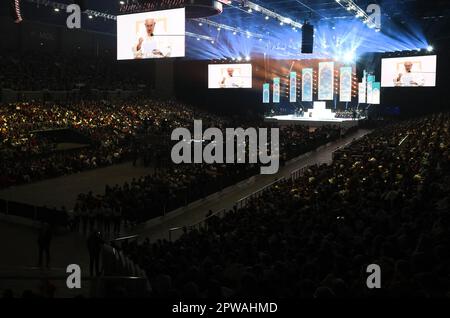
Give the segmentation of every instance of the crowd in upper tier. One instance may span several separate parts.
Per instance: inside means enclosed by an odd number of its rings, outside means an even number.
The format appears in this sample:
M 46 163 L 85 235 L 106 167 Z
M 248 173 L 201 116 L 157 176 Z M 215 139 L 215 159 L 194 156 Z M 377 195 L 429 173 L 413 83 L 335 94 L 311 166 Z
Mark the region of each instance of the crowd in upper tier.
M 112 104 L 104 102 L 85 102 L 68 104 L 42 103 L 17 103 L 1 106 L 0 111 L 0 187 L 4 187 L 47 178 L 112 164 L 130 156 L 134 149 L 135 136 L 141 133 L 145 126 L 156 134 L 179 124 L 186 112 L 193 112 L 183 105 L 172 101 L 144 101 L 139 103 L 131 102 Z M 69 129 L 86 138 L 84 147 L 63 151 L 56 149 L 56 142 L 41 132 L 56 129 Z
M 208 226 L 200 230 L 187 231 L 178 241 L 130 242 L 123 248 L 141 267 L 145 268 L 152 284 L 154 297 L 178 297 L 187 298 L 241 296 L 266 296 L 316 298 L 369 297 L 450 297 L 450 218 L 449 209 L 450 185 L 450 114 L 440 114 L 394 124 L 377 130 L 337 153 L 331 165 L 311 166 L 298 180 L 281 183 L 273 187 L 241 209 L 236 209 L 220 219 L 215 217 L 209 219 Z M 382 272 L 382 289 L 368 289 L 366 285 L 368 274 L 366 270 L 369 264 L 378 264 Z
M 0 88 L 31 91 L 47 89 L 50 90 L 70 90 L 85 87 L 108 90 L 121 89 L 137 89 L 139 85 L 146 85 L 148 89 L 151 85 L 145 72 L 140 71 L 141 65 L 123 65 L 117 62 L 111 57 L 96 57 L 77 54 L 54 54 L 32 51 L 20 53 L 14 52 L 2 51 L 0 54 Z

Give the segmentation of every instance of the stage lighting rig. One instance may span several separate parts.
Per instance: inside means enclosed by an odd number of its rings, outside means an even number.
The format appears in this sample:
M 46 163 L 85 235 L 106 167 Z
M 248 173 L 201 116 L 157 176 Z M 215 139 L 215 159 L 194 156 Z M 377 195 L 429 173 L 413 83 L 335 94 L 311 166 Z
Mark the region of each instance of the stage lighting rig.
M 265 19 L 268 20 L 269 18 L 273 18 L 278 20 L 283 24 L 290 25 L 297 28 L 301 28 L 302 24 L 298 22 L 292 20 L 291 18 L 283 16 L 275 12 L 263 7 L 259 4 L 254 3 L 250 1 L 244 1 L 244 6 L 253 11 L 255 11 L 265 15 Z
M 355 17 L 362 20 L 362 22 L 368 26 L 370 28 L 376 28 L 376 32 L 378 30 L 379 33 L 380 27 L 375 23 L 374 18 L 368 15 L 365 10 L 364 10 L 360 7 L 352 0 L 335 0 L 338 4 L 348 11 L 352 11 L 355 13 Z
M 34 4 L 37 6 L 49 7 L 53 8 L 53 10 L 56 8 L 60 9 L 61 11 L 65 11 L 68 5 L 68 4 L 64 3 L 62 3 L 46 0 L 26 0 L 26 2 Z M 83 12 L 84 13 L 88 16 L 97 17 L 103 18 L 109 20 L 116 20 L 116 16 L 111 14 L 106 13 L 88 9 Z
M 209 36 L 203 35 L 198 34 L 190 32 L 186 32 L 185 34 L 190 37 L 195 38 L 198 40 L 206 40 L 214 43 L 215 39 Z
M 120 13 L 125 14 L 135 13 L 140 12 L 153 11 L 171 9 L 185 7 L 187 6 L 186 0 L 127 0 L 126 2 L 124 1 L 119 2 L 120 6 L 119 9 Z
M 221 0 L 138 0 L 128 0 L 127 2 L 121 3 L 119 10 L 121 14 L 128 14 L 142 12 L 155 11 L 179 8 L 185 8 L 186 12 L 186 16 L 188 19 L 204 17 L 208 17 L 220 14 L 223 12 L 223 5 L 227 5 L 231 1 Z
M 212 26 L 218 29 L 219 30 L 225 30 L 232 31 L 234 35 L 238 34 L 239 33 L 243 35 L 253 37 L 261 38 L 265 37 L 261 34 L 256 33 L 245 30 L 227 25 L 203 18 L 198 18 L 196 19 L 192 19 L 199 23 L 206 24 L 210 26 Z

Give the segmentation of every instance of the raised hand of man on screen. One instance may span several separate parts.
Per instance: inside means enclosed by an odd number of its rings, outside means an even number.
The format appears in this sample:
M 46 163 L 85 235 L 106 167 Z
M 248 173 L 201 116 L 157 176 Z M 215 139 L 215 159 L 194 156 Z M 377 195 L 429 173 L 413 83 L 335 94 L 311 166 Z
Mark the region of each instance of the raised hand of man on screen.
M 137 49 L 137 51 L 140 51 L 142 49 L 142 45 L 144 41 L 144 40 L 141 36 L 138 40 Z
M 154 55 L 164 57 L 164 55 L 160 50 L 156 49 L 155 48 L 152 52 Z
M 171 46 L 167 42 L 164 36 L 154 34 L 156 23 L 156 19 L 150 18 L 145 20 L 145 31 L 143 35 L 139 36 L 137 43 L 133 48 L 133 52 L 136 59 L 147 58 L 154 58 L 169 57 L 171 52 Z

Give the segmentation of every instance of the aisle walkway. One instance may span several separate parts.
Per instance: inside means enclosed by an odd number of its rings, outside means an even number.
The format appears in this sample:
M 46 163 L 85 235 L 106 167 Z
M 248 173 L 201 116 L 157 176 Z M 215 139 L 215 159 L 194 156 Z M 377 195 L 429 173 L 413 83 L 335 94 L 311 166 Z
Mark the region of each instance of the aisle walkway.
M 53 277 L 52 281 L 57 288 L 57 297 L 68 297 L 76 295 L 65 287 L 65 268 L 70 264 L 80 264 L 83 273 L 87 273 L 89 260 L 86 245 L 86 240 L 78 234 L 71 233 L 54 237 L 51 249 L 52 258 L 51 265 L 52 269 L 43 272 L 37 267 L 37 230 L 29 227 L 0 222 L 0 292 L 8 287 L 21 292 L 27 288 L 37 292 L 42 281 L 39 277 Z M 151 220 L 126 234 L 139 234 L 143 237 L 148 237 L 152 240 L 169 237 L 169 229 L 193 224 L 203 219 L 209 210 L 216 211 L 232 208 L 235 202 L 253 193 L 280 178 L 289 177 L 293 171 L 314 164 L 330 163 L 334 151 L 367 134 L 368 130 L 361 130 L 343 139 L 332 143 L 331 143 L 293 161 L 281 169 L 277 175 L 259 175 L 251 178 L 233 187 L 220 192 L 206 199 L 196 202 L 189 206 L 170 213 L 163 217 Z M 92 185 L 92 177 L 101 175 L 106 176 L 110 180 L 120 179 L 126 176 L 119 172 L 128 172 L 138 175 L 148 172 L 143 168 L 135 168 L 128 164 L 117 167 L 111 167 L 85 173 L 42 182 L 34 185 L 24 186 L 27 191 L 31 191 L 29 187 L 36 187 L 35 191 L 40 190 L 39 194 L 34 196 L 43 200 L 55 199 L 66 192 L 65 199 L 70 199 L 69 191 L 74 187 L 83 186 L 88 186 L 95 191 L 101 192 L 104 185 L 105 179 Z M 72 185 L 70 180 L 87 180 L 81 185 Z M 89 286 L 85 286 L 81 292 L 86 295 L 89 291 Z M 64 188 L 49 188 L 55 186 L 56 182 Z M 182 232 L 174 232 L 174 238 Z M 57 196 L 51 194 L 56 192 Z
M 358 131 L 342 139 L 327 145 L 305 156 L 303 156 L 280 169 L 279 173 L 275 175 L 260 175 L 251 178 L 235 187 L 230 191 L 222 191 L 208 199 L 208 198 L 184 208 L 169 213 L 165 216 L 151 220 L 145 224 L 137 227 L 125 235 L 139 235 L 142 237 L 147 237 L 152 240 L 163 239 L 169 239 L 169 229 L 174 228 L 181 227 L 194 224 L 204 219 L 210 209 L 214 212 L 226 209 L 232 209 L 235 203 L 240 200 L 281 178 L 290 176 L 292 172 L 305 167 L 316 164 L 331 163 L 333 152 L 340 148 L 344 147 L 353 141 L 362 137 L 370 132 L 369 130 L 358 130 Z M 180 231 L 172 232 L 172 239 L 180 235 Z

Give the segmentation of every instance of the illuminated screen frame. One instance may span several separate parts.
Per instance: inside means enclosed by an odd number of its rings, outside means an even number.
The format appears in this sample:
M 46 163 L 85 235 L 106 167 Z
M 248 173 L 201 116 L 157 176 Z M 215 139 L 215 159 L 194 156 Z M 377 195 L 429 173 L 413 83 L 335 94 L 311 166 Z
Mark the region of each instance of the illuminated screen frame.
M 419 56 L 393 57 L 389 58 L 381 58 L 381 88 L 431 88 L 437 86 L 437 55 L 421 55 Z M 404 74 L 406 70 L 404 66 L 406 62 L 412 62 L 412 75 L 405 77 Z M 404 82 L 409 80 L 409 84 Z M 403 76 L 403 80 L 401 75 L 401 73 Z
M 186 15 L 185 8 L 178 8 L 176 9 L 163 10 L 121 15 L 117 16 L 117 60 L 163 59 L 181 57 L 185 57 L 186 49 L 185 36 L 185 26 Z M 149 19 L 153 19 L 155 23 L 155 28 L 151 36 L 147 34 L 145 23 Z M 139 46 L 140 39 L 143 39 L 143 43 Z
M 208 64 L 208 89 L 249 89 L 253 88 L 253 67 L 251 63 L 242 63 L 238 64 Z M 238 75 L 232 79 L 228 74 L 228 69 L 233 69 L 233 76 L 237 70 Z

